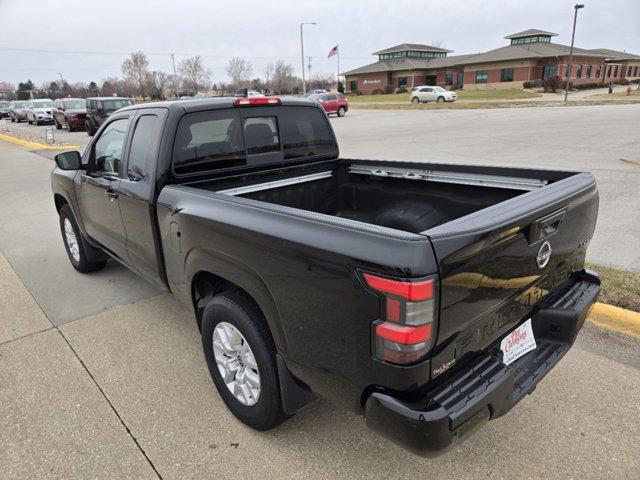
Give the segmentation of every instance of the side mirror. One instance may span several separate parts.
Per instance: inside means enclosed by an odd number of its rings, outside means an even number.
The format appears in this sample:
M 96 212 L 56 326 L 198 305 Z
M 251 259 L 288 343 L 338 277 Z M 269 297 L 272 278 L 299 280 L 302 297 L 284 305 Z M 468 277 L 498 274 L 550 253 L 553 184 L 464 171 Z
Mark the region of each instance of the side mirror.
M 81 169 L 81 154 L 77 151 L 67 151 L 59 154 L 55 156 L 55 161 L 58 167 L 63 170 L 77 170 Z

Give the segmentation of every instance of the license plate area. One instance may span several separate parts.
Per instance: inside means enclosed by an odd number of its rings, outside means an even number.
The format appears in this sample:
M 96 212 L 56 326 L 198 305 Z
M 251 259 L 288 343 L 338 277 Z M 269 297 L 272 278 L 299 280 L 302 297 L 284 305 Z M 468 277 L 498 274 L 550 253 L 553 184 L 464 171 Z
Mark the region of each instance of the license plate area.
M 503 338 L 500 344 L 500 350 L 502 353 L 502 360 L 505 365 L 509 365 L 527 353 L 537 348 L 537 346 L 532 327 L 531 319 L 529 319 Z

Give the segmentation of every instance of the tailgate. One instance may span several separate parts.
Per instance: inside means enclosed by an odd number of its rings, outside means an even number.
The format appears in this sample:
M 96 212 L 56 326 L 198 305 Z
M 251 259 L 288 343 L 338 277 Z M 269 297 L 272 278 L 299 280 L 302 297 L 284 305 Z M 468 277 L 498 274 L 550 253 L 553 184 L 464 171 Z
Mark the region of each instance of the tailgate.
M 555 287 L 559 286 L 571 273 L 583 267 L 587 247 L 595 228 L 598 206 L 598 194 L 594 177 L 588 173 L 580 173 L 427 231 L 432 243 L 439 266 L 441 281 L 440 315 L 436 345 L 432 361 L 432 379 L 457 364 L 465 364 L 460 360 L 486 348 L 511 330 L 532 313 L 537 302 Z

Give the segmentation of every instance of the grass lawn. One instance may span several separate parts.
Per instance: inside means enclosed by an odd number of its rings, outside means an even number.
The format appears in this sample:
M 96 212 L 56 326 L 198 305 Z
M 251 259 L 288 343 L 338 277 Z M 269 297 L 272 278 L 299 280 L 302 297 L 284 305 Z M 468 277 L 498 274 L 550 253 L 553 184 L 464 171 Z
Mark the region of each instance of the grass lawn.
M 456 91 L 459 100 L 503 100 L 526 99 L 540 97 L 540 94 L 523 90 L 494 90 L 470 91 L 460 90 Z M 367 95 L 353 96 L 348 97 L 350 103 L 369 103 L 404 102 L 409 103 L 410 94 L 405 93 L 403 94 Z
M 600 274 L 602 281 L 601 291 L 598 300 L 599 302 L 612 305 L 634 311 L 640 312 L 640 273 L 624 271 L 598 265 L 588 264 L 587 267 L 596 271 Z
M 627 96 L 626 91 L 613 93 L 614 94 L 598 94 L 588 97 L 591 98 L 597 98 L 601 99 L 608 98 L 615 98 L 615 99 L 635 97 L 640 97 L 640 90 L 637 90 L 637 85 L 633 85 L 632 88 L 631 95 Z

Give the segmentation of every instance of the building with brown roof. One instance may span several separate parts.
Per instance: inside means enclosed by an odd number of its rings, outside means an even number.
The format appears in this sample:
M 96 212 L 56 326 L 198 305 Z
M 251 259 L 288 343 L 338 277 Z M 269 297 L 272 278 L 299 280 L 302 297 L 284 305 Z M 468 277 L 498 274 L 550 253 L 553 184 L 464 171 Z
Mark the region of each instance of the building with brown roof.
M 551 42 L 556 33 L 535 29 L 529 29 L 503 37 L 511 42 L 506 46 L 483 53 L 449 56 L 450 50 L 427 45 L 405 43 L 372 53 L 379 56 L 377 62 L 345 72 L 347 91 L 358 91 L 370 95 L 375 89 L 392 90 L 399 88 L 409 88 L 420 85 L 437 85 L 447 88 L 454 86 L 471 89 L 522 88 L 524 82 L 540 82 L 552 75 L 558 75 L 565 79 L 568 74 L 569 46 Z M 570 79 L 574 84 L 594 84 L 616 82 L 623 78 L 633 80 L 639 78 L 640 56 L 606 49 L 588 50 L 574 47 L 572 68 Z

